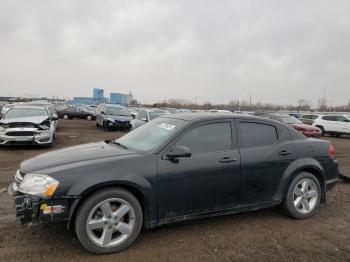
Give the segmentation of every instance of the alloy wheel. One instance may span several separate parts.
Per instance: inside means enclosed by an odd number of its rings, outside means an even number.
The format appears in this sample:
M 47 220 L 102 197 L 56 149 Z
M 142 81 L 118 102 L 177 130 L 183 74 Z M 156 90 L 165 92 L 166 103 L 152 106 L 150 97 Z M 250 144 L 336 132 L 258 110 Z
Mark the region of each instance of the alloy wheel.
M 317 186 L 315 182 L 311 179 L 307 178 L 304 178 L 297 183 L 294 189 L 293 194 L 294 207 L 295 207 L 297 211 L 303 214 L 307 214 L 311 212 L 315 207 L 317 204 L 319 195 L 319 191 Z
M 113 247 L 119 245 L 125 241 L 132 233 L 134 229 L 135 223 L 135 212 L 132 206 L 126 201 L 122 199 L 116 198 L 110 198 L 112 199 L 107 199 L 101 202 L 94 207 L 89 214 L 86 222 L 86 226 L 87 234 L 91 241 L 95 244 L 102 247 Z

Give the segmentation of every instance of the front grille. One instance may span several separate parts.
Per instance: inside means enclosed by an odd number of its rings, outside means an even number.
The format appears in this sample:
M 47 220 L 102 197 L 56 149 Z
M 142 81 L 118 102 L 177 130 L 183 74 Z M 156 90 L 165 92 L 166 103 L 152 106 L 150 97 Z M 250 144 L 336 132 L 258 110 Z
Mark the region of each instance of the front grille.
M 25 127 L 29 128 L 33 128 L 37 127 L 35 125 L 31 123 L 21 122 L 18 122 L 14 123 L 10 123 L 6 125 L 10 128 L 21 128 Z
M 32 131 L 10 131 L 5 134 L 8 136 L 34 136 L 34 132 Z

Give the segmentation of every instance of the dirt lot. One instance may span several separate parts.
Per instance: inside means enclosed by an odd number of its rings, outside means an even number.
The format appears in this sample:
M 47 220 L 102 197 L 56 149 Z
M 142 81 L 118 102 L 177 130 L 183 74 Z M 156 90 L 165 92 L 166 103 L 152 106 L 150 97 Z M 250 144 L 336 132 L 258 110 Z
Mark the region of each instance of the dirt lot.
M 12 199 L 4 192 L 0 193 L 0 261 L 155 261 L 232 261 L 236 260 L 255 261 L 350 261 L 350 184 L 342 181 L 328 196 L 328 203 L 322 206 L 314 217 L 307 220 L 299 221 L 291 219 L 280 213 L 277 208 L 235 215 L 165 226 L 149 231 L 142 232 L 139 238 L 133 246 L 123 253 L 103 256 L 94 256 L 89 254 L 80 247 L 78 242 L 66 232 L 64 225 L 35 226 L 29 227 L 16 224 L 12 210 Z M 74 120 L 60 121 L 55 148 L 112 138 L 123 134 L 115 132 L 104 132 L 94 126 L 93 122 Z M 49 151 L 54 149 L 22 148 L 0 148 L 0 191 L 8 187 L 20 162 L 37 154 Z M 333 142 L 342 173 L 350 176 L 350 138 L 327 138 Z

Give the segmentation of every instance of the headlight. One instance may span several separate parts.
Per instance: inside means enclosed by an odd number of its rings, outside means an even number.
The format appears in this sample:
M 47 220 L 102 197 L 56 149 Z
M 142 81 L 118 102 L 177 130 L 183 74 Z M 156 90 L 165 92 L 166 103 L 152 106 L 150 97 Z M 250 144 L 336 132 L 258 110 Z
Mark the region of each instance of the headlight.
M 59 184 L 59 182 L 53 178 L 47 175 L 39 174 L 26 174 L 23 179 L 19 186 L 18 191 L 25 194 L 33 195 L 41 197 L 48 198 L 52 196 L 57 188 Z
M 115 122 L 115 120 L 111 118 L 107 117 L 109 118 L 106 119 L 113 123 Z

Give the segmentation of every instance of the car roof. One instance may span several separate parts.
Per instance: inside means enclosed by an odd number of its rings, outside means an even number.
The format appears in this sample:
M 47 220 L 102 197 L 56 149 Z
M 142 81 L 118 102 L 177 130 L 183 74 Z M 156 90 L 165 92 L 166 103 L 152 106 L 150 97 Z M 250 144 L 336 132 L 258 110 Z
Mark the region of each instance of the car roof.
M 262 117 L 254 116 L 246 114 L 239 114 L 231 113 L 233 114 L 223 113 L 216 113 L 203 112 L 199 113 L 190 113 L 174 114 L 170 114 L 162 116 L 160 117 L 163 118 L 167 118 L 178 119 L 187 121 L 204 120 L 219 119 L 226 118 L 231 118 L 248 119 L 252 120 L 256 119 L 257 120 L 261 120 L 273 122 L 277 122 L 276 121 L 272 121 L 269 119 Z
M 29 109 L 45 109 L 46 111 L 46 106 L 33 105 L 23 104 L 19 104 L 17 105 L 16 105 L 10 109 L 22 108 Z

